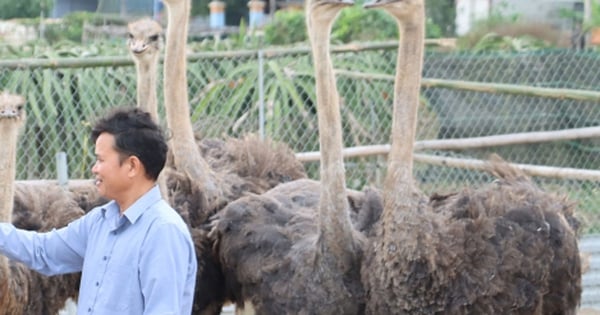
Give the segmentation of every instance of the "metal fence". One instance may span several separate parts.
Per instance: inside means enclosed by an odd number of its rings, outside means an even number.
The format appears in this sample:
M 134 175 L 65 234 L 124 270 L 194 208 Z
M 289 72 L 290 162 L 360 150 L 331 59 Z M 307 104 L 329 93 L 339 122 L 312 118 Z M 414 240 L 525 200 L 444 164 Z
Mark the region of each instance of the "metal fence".
M 193 123 L 197 132 L 204 137 L 238 136 L 251 132 L 285 142 L 296 152 L 318 151 L 318 142 L 313 69 L 308 48 L 292 48 L 190 54 L 188 64 L 189 94 Z M 93 160 L 93 147 L 88 138 L 89 126 L 98 115 L 110 107 L 135 104 L 135 70 L 128 56 L 55 60 L 0 60 L 0 83 L 5 89 L 25 95 L 28 100 L 28 121 L 22 136 L 18 156 L 18 179 L 44 179 L 56 177 L 55 155 L 62 150 L 67 153 L 70 178 L 88 178 Z M 600 108 L 597 94 L 590 97 L 547 97 L 534 93 L 506 93 L 493 89 L 486 90 L 450 88 L 444 85 L 428 84 L 423 86 L 417 139 L 447 139 L 600 126 Z M 516 53 L 427 52 L 423 78 L 513 84 L 534 87 L 600 91 L 600 56 L 596 51 L 552 50 Z M 393 42 L 336 47 L 332 53 L 341 98 L 345 147 L 349 147 L 388 143 L 391 120 L 391 107 L 397 46 Z M 597 170 L 600 165 L 598 139 L 588 138 L 478 148 L 422 151 L 429 155 L 441 157 L 485 159 L 492 151 L 515 163 Z M 539 184 L 550 190 L 566 194 L 579 203 L 579 215 L 585 226 L 585 233 L 600 231 L 600 207 L 599 181 L 594 179 L 535 177 Z M 416 162 L 415 175 L 424 192 L 446 192 L 491 181 L 489 174 L 475 170 Z M 347 158 L 346 163 L 348 187 L 360 189 L 366 185 L 379 186 L 385 173 L 385 155 Z M 318 162 L 306 162 L 311 178 L 318 178 Z M 162 79 L 156 90 L 162 105 Z

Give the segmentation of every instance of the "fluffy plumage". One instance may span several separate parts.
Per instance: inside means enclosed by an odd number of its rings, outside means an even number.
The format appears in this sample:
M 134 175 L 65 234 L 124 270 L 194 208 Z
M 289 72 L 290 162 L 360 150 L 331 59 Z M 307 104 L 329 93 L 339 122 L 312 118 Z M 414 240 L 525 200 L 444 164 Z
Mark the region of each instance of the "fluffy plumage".
M 359 198 L 349 202 L 346 188 L 343 161 L 339 102 L 333 69 L 329 54 L 329 43 L 331 27 L 339 11 L 353 2 L 347 1 L 312 0 L 306 3 L 307 24 L 312 46 L 316 77 L 319 135 L 321 150 L 321 182 L 298 180 L 280 185 L 261 195 L 251 195 L 236 200 L 215 215 L 210 236 L 215 239 L 215 250 L 222 266 L 228 287 L 238 307 L 243 307 L 249 302 L 257 314 L 361 314 L 364 310 L 364 294 L 359 274 L 365 239 L 351 224 L 352 206 L 370 205 Z M 365 229 L 370 225 L 370 215 L 364 215 L 362 220 Z
M 581 291 L 581 267 L 577 245 L 577 221 L 573 215 L 573 204 L 562 197 L 542 191 L 528 178 L 509 166 L 505 163 L 494 162 L 490 169 L 500 177 L 494 182 L 477 189 L 467 189 L 449 196 L 435 196 L 430 201 L 414 191 L 411 206 L 402 205 L 400 217 L 402 221 L 385 247 L 379 242 L 369 252 L 363 271 L 363 279 L 367 286 L 370 301 L 367 313 L 374 314 L 574 314 L 579 303 Z M 380 223 L 377 227 L 376 239 L 385 237 Z
M 292 151 L 285 145 L 268 140 L 261 140 L 251 134 L 241 139 L 229 138 L 225 140 L 205 139 L 198 142 L 200 152 L 215 173 L 220 196 L 215 203 L 209 204 L 201 187 L 192 182 L 186 174 L 168 168 L 165 173 L 170 193 L 170 202 L 189 225 L 195 245 L 198 262 L 198 272 L 194 302 L 194 314 L 220 314 L 221 308 L 225 303 L 234 299 L 233 294 L 227 289 L 228 285 L 224 277 L 218 257 L 213 254 L 212 241 L 207 238 L 207 225 L 209 218 L 231 202 L 249 194 L 260 194 L 284 182 L 306 177 L 302 164 L 296 160 Z
M 358 259 L 344 260 L 340 266 L 338 258 L 321 248 L 317 208 L 320 197 L 321 183 L 310 180 L 298 180 L 293 182 L 282 184 L 263 194 L 244 197 L 233 202 L 216 215 L 211 237 L 216 240 L 215 249 L 219 255 L 228 288 L 238 306 L 243 306 L 246 301 L 251 301 L 258 314 L 360 314 L 364 307 L 362 286 L 358 278 L 360 267 Z M 359 258 L 365 239 L 359 232 L 353 232 L 353 253 Z

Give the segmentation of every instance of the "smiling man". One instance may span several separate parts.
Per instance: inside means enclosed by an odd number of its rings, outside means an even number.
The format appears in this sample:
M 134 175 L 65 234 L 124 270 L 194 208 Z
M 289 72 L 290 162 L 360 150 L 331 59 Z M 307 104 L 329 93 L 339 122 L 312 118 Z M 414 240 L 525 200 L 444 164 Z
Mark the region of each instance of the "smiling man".
M 0 223 L 0 252 L 12 259 L 22 262 L 38 272 L 49 275 L 82 271 L 77 314 L 191 314 L 197 266 L 193 243 L 188 228 L 178 214 L 162 199 L 156 181 L 166 162 L 167 146 L 163 133 L 152 119 L 149 114 L 138 109 L 118 109 L 97 122 L 92 131 L 92 139 L 95 143 L 96 161 L 92 169 L 99 194 L 113 201 L 94 209 L 84 216 L 72 222 L 66 227 L 46 233 L 39 233 L 17 229 L 9 223 Z

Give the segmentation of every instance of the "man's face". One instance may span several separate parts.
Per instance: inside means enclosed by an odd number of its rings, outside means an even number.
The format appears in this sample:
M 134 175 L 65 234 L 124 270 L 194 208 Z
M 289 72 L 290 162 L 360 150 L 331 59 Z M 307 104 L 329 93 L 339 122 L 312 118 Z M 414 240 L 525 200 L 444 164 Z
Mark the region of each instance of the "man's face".
M 127 174 L 131 170 L 131 166 L 127 158 L 120 163 L 120 154 L 114 148 L 115 141 L 114 136 L 108 133 L 101 133 L 96 141 L 95 148 L 96 161 L 92 168 L 92 172 L 95 176 L 95 184 L 100 194 L 105 198 L 119 200 L 119 196 L 125 194 L 132 179 Z

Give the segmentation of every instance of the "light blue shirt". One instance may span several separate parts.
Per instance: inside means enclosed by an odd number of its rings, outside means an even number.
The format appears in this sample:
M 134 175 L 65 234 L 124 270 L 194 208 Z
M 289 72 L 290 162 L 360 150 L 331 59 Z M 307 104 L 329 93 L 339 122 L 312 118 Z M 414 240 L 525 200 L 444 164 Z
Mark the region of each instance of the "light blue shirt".
M 0 252 L 12 259 L 16 260 L 45 275 L 50 275 L 82 271 L 77 311 L 78 315 L 94 314 L 98 315 L 191 314 L 197 266 L 193 243 L 188 228 L 179 215 L 161 197 L 157 185 L 138 200 L 120 216 L 117 204 L 113 201 L 96 208 L 63 228 L 44 233 L 16 229 L 11 223 L 0 223 Z

